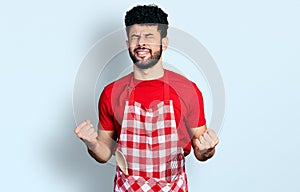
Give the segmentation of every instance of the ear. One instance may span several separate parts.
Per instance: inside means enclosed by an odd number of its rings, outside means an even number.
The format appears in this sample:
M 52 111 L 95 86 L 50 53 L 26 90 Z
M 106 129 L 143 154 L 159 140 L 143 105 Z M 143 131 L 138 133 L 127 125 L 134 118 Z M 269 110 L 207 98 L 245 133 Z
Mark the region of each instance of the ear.
M 126 42 L 127 50 L 129 47 L 129 43 L 127 39 Z
M 169 37 L 166 37 L 162 38 L 162 48 L 164 52 L 166 50 L 168 46 L 168 41 L 169 43 L 168 38 Z

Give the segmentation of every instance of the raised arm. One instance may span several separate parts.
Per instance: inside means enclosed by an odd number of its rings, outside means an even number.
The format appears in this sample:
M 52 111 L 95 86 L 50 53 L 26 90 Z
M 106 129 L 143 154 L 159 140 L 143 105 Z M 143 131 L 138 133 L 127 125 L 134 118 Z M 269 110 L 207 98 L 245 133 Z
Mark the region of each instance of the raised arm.
M 192 145 L 194 150 L 194 154 L 196 158 L 200 161 L 205 161 L 213 156 L 215 152 L 215 146 L 218 144 L 219 140 L 216 134 L 212 129 L 208 129 L 205 124 L 203 126 L 191 129 L 193 137 L 192 138 Z
M 74 131 L 78 138 L 80 138 L 86 145 L 88 149 L 89 154 L 97 161 L 100 163 L 106 163 L 110 158 L 112 154 L 112 152 L 116 144 L 115 140 L 114 139 L 114 131 L 108 131 L 100 130 L 97 132 L 89 120 L 85 120 L 76 127 Z

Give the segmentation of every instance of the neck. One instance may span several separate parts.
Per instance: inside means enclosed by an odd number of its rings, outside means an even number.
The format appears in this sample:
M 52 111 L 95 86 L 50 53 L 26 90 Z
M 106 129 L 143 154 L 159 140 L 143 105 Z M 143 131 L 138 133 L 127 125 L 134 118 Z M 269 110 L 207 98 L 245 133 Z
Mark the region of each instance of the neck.
M 138 80 L 150 80 L 157 79 L 163 77 L 164 73 L 164 69 L 162 65 L 162 59 L 161 57 L 157 64 L 150 68 L 146 69 L 141 69 L 137 67 L 134 64 L 133 74 L 134 72 L 134 78 Z

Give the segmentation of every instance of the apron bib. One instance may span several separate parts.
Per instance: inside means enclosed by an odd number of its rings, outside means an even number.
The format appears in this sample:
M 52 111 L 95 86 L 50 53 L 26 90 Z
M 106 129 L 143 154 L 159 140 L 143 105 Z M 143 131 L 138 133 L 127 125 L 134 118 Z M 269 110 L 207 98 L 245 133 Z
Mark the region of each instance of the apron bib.
M 153 107 L 149 108 L 145 108 L 139 103 L 134 101 L 135 89 L 132 76 L 128 87 L 129 101 L 125 102 L 124 114 L 122 122 L 122 126 L 117 148 L 124 156 L 128 165 L 128 175 L 124 174 L 118 166 L 116 169 L 117 173 L 115 179 L 114 192 L 121 192 L 188 192 L 186 175 L 185 173 L 183 148 L 178 146 L 178 136 L 174 111 L 173 101 L 169 99 L 169 88 L 166 82 L 164 82 L 164 100 Z

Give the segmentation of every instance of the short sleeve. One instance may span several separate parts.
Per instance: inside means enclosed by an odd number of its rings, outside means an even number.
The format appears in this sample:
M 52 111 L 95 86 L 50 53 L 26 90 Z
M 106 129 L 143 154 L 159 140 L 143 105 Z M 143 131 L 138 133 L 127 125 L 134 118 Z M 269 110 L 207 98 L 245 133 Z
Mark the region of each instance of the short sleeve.
M 98 111 L 99 119 L 98 128 L 101 130 L 109 131 L 113 131 L 114 129 L 114 117 L 112 112 L 111 99 L 110 95 L 112 94 L 107 90 L 109 89 L 104 88 L 103 92 L 101 93 L 100 98 L 98 104 Z
M 189 101 L 188 109 L 186 119 L 186 124 L 188 128 L 194 128 L 202 126 L 206 124 L 206 121 L 204 111 L 204 104 L 202 94 L 195 83 L 192 83 L 192 89 L 194 89 L 192 92 L 191 97 Z

